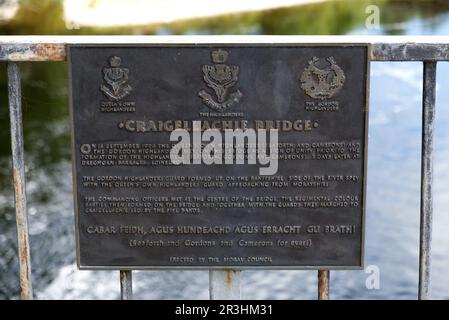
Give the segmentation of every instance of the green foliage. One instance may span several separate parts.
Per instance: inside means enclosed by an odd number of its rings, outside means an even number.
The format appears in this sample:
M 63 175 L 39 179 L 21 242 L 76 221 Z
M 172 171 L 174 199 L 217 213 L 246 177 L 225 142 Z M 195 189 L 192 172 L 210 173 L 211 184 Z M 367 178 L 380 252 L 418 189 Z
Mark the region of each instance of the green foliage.
M 449 11 L 449 0 L 337 0 L 319 3 L 262 11 L 231 14 L 206 18 L 185 20 L 167 24 L 152 24 L 136 26 L 110 27 L 82 27 L 78 29 L 68 28 L 64 20 L 63 0 L 22 0 L 20 7 L 14 18 L 6 23 L 0 24 L 0 34 L 21 34 L 62 35 L 117 34 L 258 34 L 281 35 L 333 35 L 344 34 L 358 27 L 363 27 L 367 15 L 365 10 L 368 5 L 377 5 L 381 11 L 381 22 L 385 24 L 401 23 L 415 17 L 426 18 L 430 16 L 434 16 L 436 12 L 444 12 Z M 386 33 L 401 33 L 400 28 L 387 28 Z

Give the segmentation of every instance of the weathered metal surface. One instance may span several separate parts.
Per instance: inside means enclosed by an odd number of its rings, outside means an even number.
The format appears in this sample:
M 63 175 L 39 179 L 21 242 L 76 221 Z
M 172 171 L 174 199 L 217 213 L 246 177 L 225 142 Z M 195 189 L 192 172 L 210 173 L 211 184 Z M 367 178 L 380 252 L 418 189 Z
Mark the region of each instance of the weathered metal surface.
M 371 61 L 449 61 L 449 37 L 443 36 L 214 36 L 210 37 L 206 36 L 90 36 L 0 36 L 0 61 L 61 61 L 66 59 L 66 45 L 76 44 L 80 45 L 85 44 L 181 44 L 223 43 L 234 44 L 282 43 L 286 44 L 343 43 L 372 43 Z
M 449 61 L 449 44 L 429 43 L 377 43 L 373 45 L 372 56 L 372 61 Z
M 318 300 L 329 300 L 330 280 L 330 271 L 328 270 L 318 270 Z
M 64 44 L 53 44 L 49 43 L 35 44 L 2 44 L 0 41 L 0 61 L 66 61 L 66 52 Z
M 210 270 L 209 273 L 209 292 L 211 300 L 237 300 L 241 299 L 241 295 L 240 282 L 241 271 L 237 270 Z
M 26 195 L 25 178 L 24 149 L 22 122 L 21 89 L 20 72 L 19 64 L 14 62 L 10 62 L 7 67 L 8 79 L 8 90 L 10 117 L 11 133 L 12 158 L 13 166 L 13 177 L 15 197 L 16 221 L 18 236 L 18 247 L 20 271 L 20 278 L 21 298 L 25 300 L 33 299 L 31 273 L 29 245 L 28 231 Z
M 227 46 L 204 45 L 200 46 L 103 46 L 70 46 L 73 131 L 73 146 L 79 266 L 84 269 L 209 268 L 223 269 L 262 268 L 280 269 L 335 268 L 361 268 L 363 263 L 363 247 L 367 106 L 368 48 L 364 46 L 291 46 Z M 170 142 L 170 134 L 178 125 L 191 131 L 194 120 L 221 129 L 249 128 L 278 126 L 280 147 L 279 171 L 273 176 L 260 176 L 260 164 L 173 165 L 168 156 L 174 143 Z M 220 92 L 212 79 L 222 76 L 233 80 Z
M 133 299 L 132 278 L 132 271 L 130 271 L 120 270 L 120 284 L 121 296 L 121 300 L 131 300 Z
M 429 299 L 431 292 L 431 250 L 432 228 L 433 206 L 433 194 L 432 190 L 433 182 L 433 149 L 435 114 L 436 84 L 436 72 L 437 66 L 436 62 L 425 61 L 423 71 L 423 103 L 422 126 L 421 184 L 421 208 L 420 231 L 420 248 L 419 271 L 419 291 L 418 293 L 419 299 Z

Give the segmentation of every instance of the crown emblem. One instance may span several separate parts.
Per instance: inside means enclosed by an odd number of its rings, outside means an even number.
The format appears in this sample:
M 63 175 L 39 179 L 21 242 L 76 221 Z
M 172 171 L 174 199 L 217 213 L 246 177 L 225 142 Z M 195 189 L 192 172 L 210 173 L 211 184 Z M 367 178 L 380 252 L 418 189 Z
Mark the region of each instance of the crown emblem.
M 333 57 L 328 57 L 324 62 L 314 56 L 311 61 L 309 61 L 308 65 L 304 70 L 300 78 L 301 87 L 307 95 L 315 99 L 325 100 L 336 96 L 343 86 L 346 78 L 342 69 L 338 66 Z
M 238 103 L 241 98 L 242 94 L 239 90 L 229 93 L 229 90 L 234 87 L 238 80 L 239 67 L 234 65 L 228 65 L 224 63 L 228 60 L 229 53 L 225 50 L 219 49 L 211 52 L 211 58 L 214 65 L 202 65 L 203 79 L 206 85 L 214 91 L 217 101 L 213 98 L 211 94 L 204 90 L 199 91 L 198 94 L 206 105 L 215 111 L 222 112 L 227 109 Z
M 228 58 L 228 52 L 224 50 L 220 49 L 217 50 L 212 52 L 211 54 L 212 60 L 214 63 L 221 64 L 226 62 Z
M 109 60 L 110 66 L 113 67 L 120 67 L 121 63 L 121 61 L 122 61 L 120 57 L 116 56 L 112 56 Z

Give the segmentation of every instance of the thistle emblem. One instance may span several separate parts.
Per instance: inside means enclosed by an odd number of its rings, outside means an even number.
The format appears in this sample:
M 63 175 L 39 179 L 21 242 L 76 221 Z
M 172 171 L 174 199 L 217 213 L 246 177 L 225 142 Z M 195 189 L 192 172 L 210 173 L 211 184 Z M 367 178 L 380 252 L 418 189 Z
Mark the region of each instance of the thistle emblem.
M 328 66 L 321 68 L 317 66 L 320 59 L 314 56 L 303 72 L 300 79 L 301 87 L 307 95 L 313 98 L 323 100 L 333 98 L 341 89 L 345 81 L 345 75 L 343 71 L 336 63 L 333 57 L 330 57 L 326 59 Z
M 238 80 L 239 67 L 234 65 L 229 65 L 225 64 L 229 55 L 227 51 L 220 49 L 212 52 L 211 55 L 212 61 L 214 65 L 202 65 L 203 79 L 207 86 L 213 90 L 217 98 L 217 101 L 213 98 L 211 94 L 204 90 L 199 91 L 198 94 L 206 105 L 215 111 L 222 112 L 227 109 L 238 103 L 242 96 L 242 94 L 239 90 L 229 93 L 229 90 L 234 87 Z
M 104 80 L 107 83 L 101 85 L 100 90 L 112 101 L 117 101 L 122 99 L 126 96 L 130 94 L 132 87 L 128 83 L 128 79 L 129 69 L 120 67 L 122 60 L 119 56 L 112 56 L 109 60 L 110 67 L 103 68 Z

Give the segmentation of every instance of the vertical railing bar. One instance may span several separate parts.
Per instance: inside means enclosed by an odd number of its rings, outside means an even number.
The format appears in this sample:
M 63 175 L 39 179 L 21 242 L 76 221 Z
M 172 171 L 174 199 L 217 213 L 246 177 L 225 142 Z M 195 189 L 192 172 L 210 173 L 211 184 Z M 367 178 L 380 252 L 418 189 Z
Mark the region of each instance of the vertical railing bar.
M 433 214 L 433 195 L 432 191 L 433 179 L 433 151 L 434 129 L 435 111 L 436 89 L 436 76 L 437 62 L 433 61 L 424 61 L 423 70 L 423 102 L 422 125 L 422 143 L 421 166 L 421 194 L 420 217 L 420 243 L 419 266 L 419 284 L 418 297 L 420 300 L 429 299 L 431 292 L 431 281 L 430 277 L 431 261 L 432 216 Z
M 18 62 L 8 62 L 7 66 L 8 82 L 8 92 L 11 132 L 12 161 L 13 167 L 13 178 L 15 197 L 16 219 L 18 238 L 18 251 L 19 259 L 20 279 L 21 299 L 26 300 L 33 299 L 31 273 L 29 242 L 27 210 L 25 173 L 24 154 L 24 148 L 22 118 L 21 91 L 20 67 Z
M 318 270 L 318 300 L 329 300 L 330 280 L 330 271 L 328 270 Z
M 241 270 L 210 270 L 209 275 L 209 288 L 210 300 L 240 300 L 241 298 L 240 282 Z
M 132 280 L 132 271 L 128 270 L 120 270 L 120 284 L 121 296 L 121 300 L 131 300 L 133 299 Z

